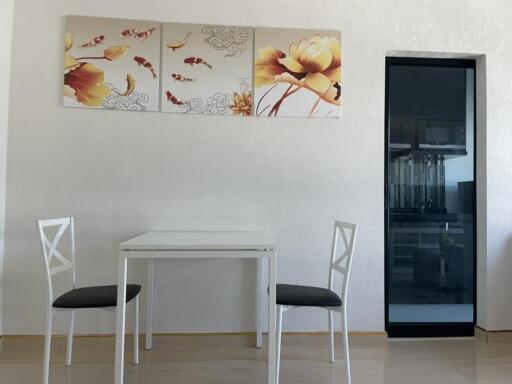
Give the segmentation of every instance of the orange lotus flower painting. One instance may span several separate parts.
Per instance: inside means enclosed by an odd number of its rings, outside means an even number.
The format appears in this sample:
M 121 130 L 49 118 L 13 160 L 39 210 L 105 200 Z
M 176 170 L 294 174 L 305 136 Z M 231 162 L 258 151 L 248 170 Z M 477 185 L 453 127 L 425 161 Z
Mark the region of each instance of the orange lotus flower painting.
M 322 31 L 282 29 L 257 28 L 255 33 L 254 94 L 255 107 L 254 114 L 258 116 L 316 117 L 327 118 L 339 118 L 342 99 L 342 61 L 339 31 Z
M 66 21 L 66 33 L 64 39 L 64 106 L 124 110 L 147 111 L 159 111 L 159 81 L 154 76 L 155 68 L 150 63 L 160 63 L 160 24 L 156 22 L 75 16 L 67 16 Z M 144 65 L 140 66 L 138 62 L 134 61 L 135 57 L 144 59 Z M 129 29 L 135 37 L 128 38 L 124 32 Z

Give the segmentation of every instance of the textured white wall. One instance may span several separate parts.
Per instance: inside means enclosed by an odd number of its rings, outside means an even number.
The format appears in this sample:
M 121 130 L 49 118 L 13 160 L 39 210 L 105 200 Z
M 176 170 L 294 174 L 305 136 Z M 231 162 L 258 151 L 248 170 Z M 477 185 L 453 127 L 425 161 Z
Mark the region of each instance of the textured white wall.
M 8 130 L 9 88 L 9 82 L 11 55 L 12 22 L 13 12 L 13 0 L 3 0 L 0 4 L 0 47 L 2 47 L 0 51 L 0 335 L 3 335 L 3 317 L 2 313 L 3 303 L 4 270 L 3 266 L 4 262 L 4 236 L 5 214 L 6 165 L 7 132 Z
M 384 59 L 388 50 L 464 52 L 487 54 L 488 146 L 493 149 L 488 158 L 489 209 L 497 213 L 489 216 L 489 258 L 482 261 L 493 276 L 487 280 L 487 297 L 481 298 L 488 308 L 485 326 L 494 329 L 512 329 L 512 302 L 506 300 L 512 290 L 510 246 L 512 208 L 507 197 L 512 183 L 510 160 L 511 82 L 512 77 L 511 8 L 508 1 L 340 0 L 309 1 L 304 0 L 214 1 L 88 1 L 28 0 L 15 3 L 7 179 L 7 203 L 4 320 L 6 334 L 42 332 L 44 321 L 44 281 L 34 222 L 38 218 L 74 214 L 77 224 L 79 284 L 115 281 L 116 243 L 145 230 L 184 228 L 241 228 L 265 230 L 279 239 L 279 281 L 325 284 L 332 222 L 336 218 L 358 221 L 361 229 L 355 257 L 350 296 L 350 328 L 356 330 L 382 330 L 384 326 L 383 171 L 384 163 Z M 231 118 L 67 109 L 60 107 L 63 16 L 67 14 L 265 26 L 341 29 L 344 58 L 344 105 L 342 121 L 297 119 Z M 232 331 L 253 329 L 254 263 L 179 261 L 158 266 L 156 331 L 185 331 Z M 284 325 L 287 330 L 325 330 L 325 313 L 307 311 L 288 315 Z M 114 319 L 110 313 L 78 317 L 80 332 L 112 332 Z M 133 264 L 133 281 L 143 277 L 142 264 Z

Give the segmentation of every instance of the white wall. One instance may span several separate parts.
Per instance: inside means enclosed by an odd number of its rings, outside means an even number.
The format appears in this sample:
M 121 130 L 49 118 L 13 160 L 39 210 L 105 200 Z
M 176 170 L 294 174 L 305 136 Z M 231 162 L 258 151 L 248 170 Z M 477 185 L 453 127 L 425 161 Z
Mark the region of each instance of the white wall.
M 3 333 L 3 324 L 2 319 L 4 275 L 3 276 L 4 252 L 4 236 L 5 214 L 6 165 L 7 133 L 8 129 L 9 89 L 9 82 L 11 55 L 12 22 L 13 12 L 13 0 L 3 0 L 0 4 L 0 47 L 2 47 L 0 51 L 0 337 Z
M 79 280 L 81 284 L 115 281 L 115 244 L 145 230 L 183 228 L 241 228 L 265 230 L 279 239 L 279 281 L 324 284 L 327 278 L 327 253 L 334 218 L 358 221 L 361 227 L 350 291 L 350 327 L 355 330 L 384 330 L 383 172 L 384 162 L 384 57 L 389 50 L 483 53 L 487 55 L 488 147 L 488 209 L 496 214 L 488 215 L 488 259 L 484 249 L 479 256 L 488 271 L 482 307 L 487 308 L 484 326 L 493 329 L 512 329 L 512 302 L 507 300 L 512 289 L 510 247 L 512 207 L 507 197 L 512 185 L 510 152 L 512 141 L 510 132 L 512 87 L 511 7 L 508 1 L 344 0 L 327 0 L 314 2 L 303 0 L 215 1 L 197 0 L 188 2 L 173 0 L 107 2 L 98 0 L 39 1 L 29 0 L 15 3 L 7 176 L 7 211 L 4 316 L 5 333 L 40 333 L 44 324 L 44 281 L 34 222 L 38 218 L 74 214 L 78 226 Z M 328 120 L 209 117 L 154 113 L 130 113 L 61 108 L 60 104 L 63 16 L 69 14 L 170 21 L 335 29 L 341 27 L 344 57 L 344 105 L 342 121 Z M 254 264 L 214 262 L 177 262 L 159 265 L 157 332 L 253 330 Z M 308 311 L 287 316 L 286 330 L 325 330 L 325 313 Z M 80 332 L 112 332 L 114 317 L 100 313 L 77 319 Z M 143 268 L 134 264 L 134 281 L 142 277 Z

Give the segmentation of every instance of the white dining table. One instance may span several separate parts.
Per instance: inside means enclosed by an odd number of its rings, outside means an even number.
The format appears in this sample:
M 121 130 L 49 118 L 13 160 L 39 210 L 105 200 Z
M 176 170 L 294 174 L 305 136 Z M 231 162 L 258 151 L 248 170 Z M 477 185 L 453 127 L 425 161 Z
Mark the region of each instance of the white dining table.
M 144 233 L 119 244 L 117 305 L 116 324 L 115 364 L 115 384 L 122 384 L 124 376 L 124 361 L 126 314 L 126 291 L 128 259 L 143 259 L 147 261 L 147 278 L 145 286 L 146 294 L 146 349 L 152 349 L 152 334 L 154 289 L 155 283 L 154 264 L 155 260 L 164 259 L 187 259 L 192 258 L 213 259 L 217 258 L 228 259 L 258 259 L 257 278 L 257 286 L 255 290 L 257 306 L 256 317 L 256 347 L 262 347 L 262 311 L 264 294 L 263 279 L 263 260 L 268 259 L 268 384 L 275 384 L 276 322 L 276 271 L 277 255 L 275 243 L 264 232 L 250 231 L 155 231 Z

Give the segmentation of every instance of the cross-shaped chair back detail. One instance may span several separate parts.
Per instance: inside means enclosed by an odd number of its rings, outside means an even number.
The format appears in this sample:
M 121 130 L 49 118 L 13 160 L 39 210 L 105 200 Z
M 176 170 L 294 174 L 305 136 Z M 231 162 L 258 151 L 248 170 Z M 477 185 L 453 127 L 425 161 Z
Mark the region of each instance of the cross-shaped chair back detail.
M 333 290 L 334 278 L 334 272 L 337 272 L 341 274 L 342 282 L 342 288 L 341 297 L 343 305 L 345 305 L 347 298 L 347 293 L 354 250 L 355 243 L 357 235 L 357 225 L 355 224 L 341 221 L 335 221 L 331 255 L 331 259 L 329 275 L 329 289 Z M 342 250 L 338 250 L 339 245 L 343 246 Z
M 52 276 L 59 273 L 71 270 L 72 274 L 72 285 L 75 289 L 75 271 L 74 267 L 75 261 L 75 249 L 74 226 L 74 221 L 72 217 L 41 220 L 37 221 L 43 259 L 47 274 L 50 302 L 53 302 L 52 280 Z M 67 230 L 69 230 L 70 238 L 70 243 L 69 256 L 66 257 L 59 251 L 58 246 Z M 58 227 L 57 232 L 51 241 L 45 231 L 50 227 Z M 52 260 L 56 260 L 58 265 L 52 266 Z

